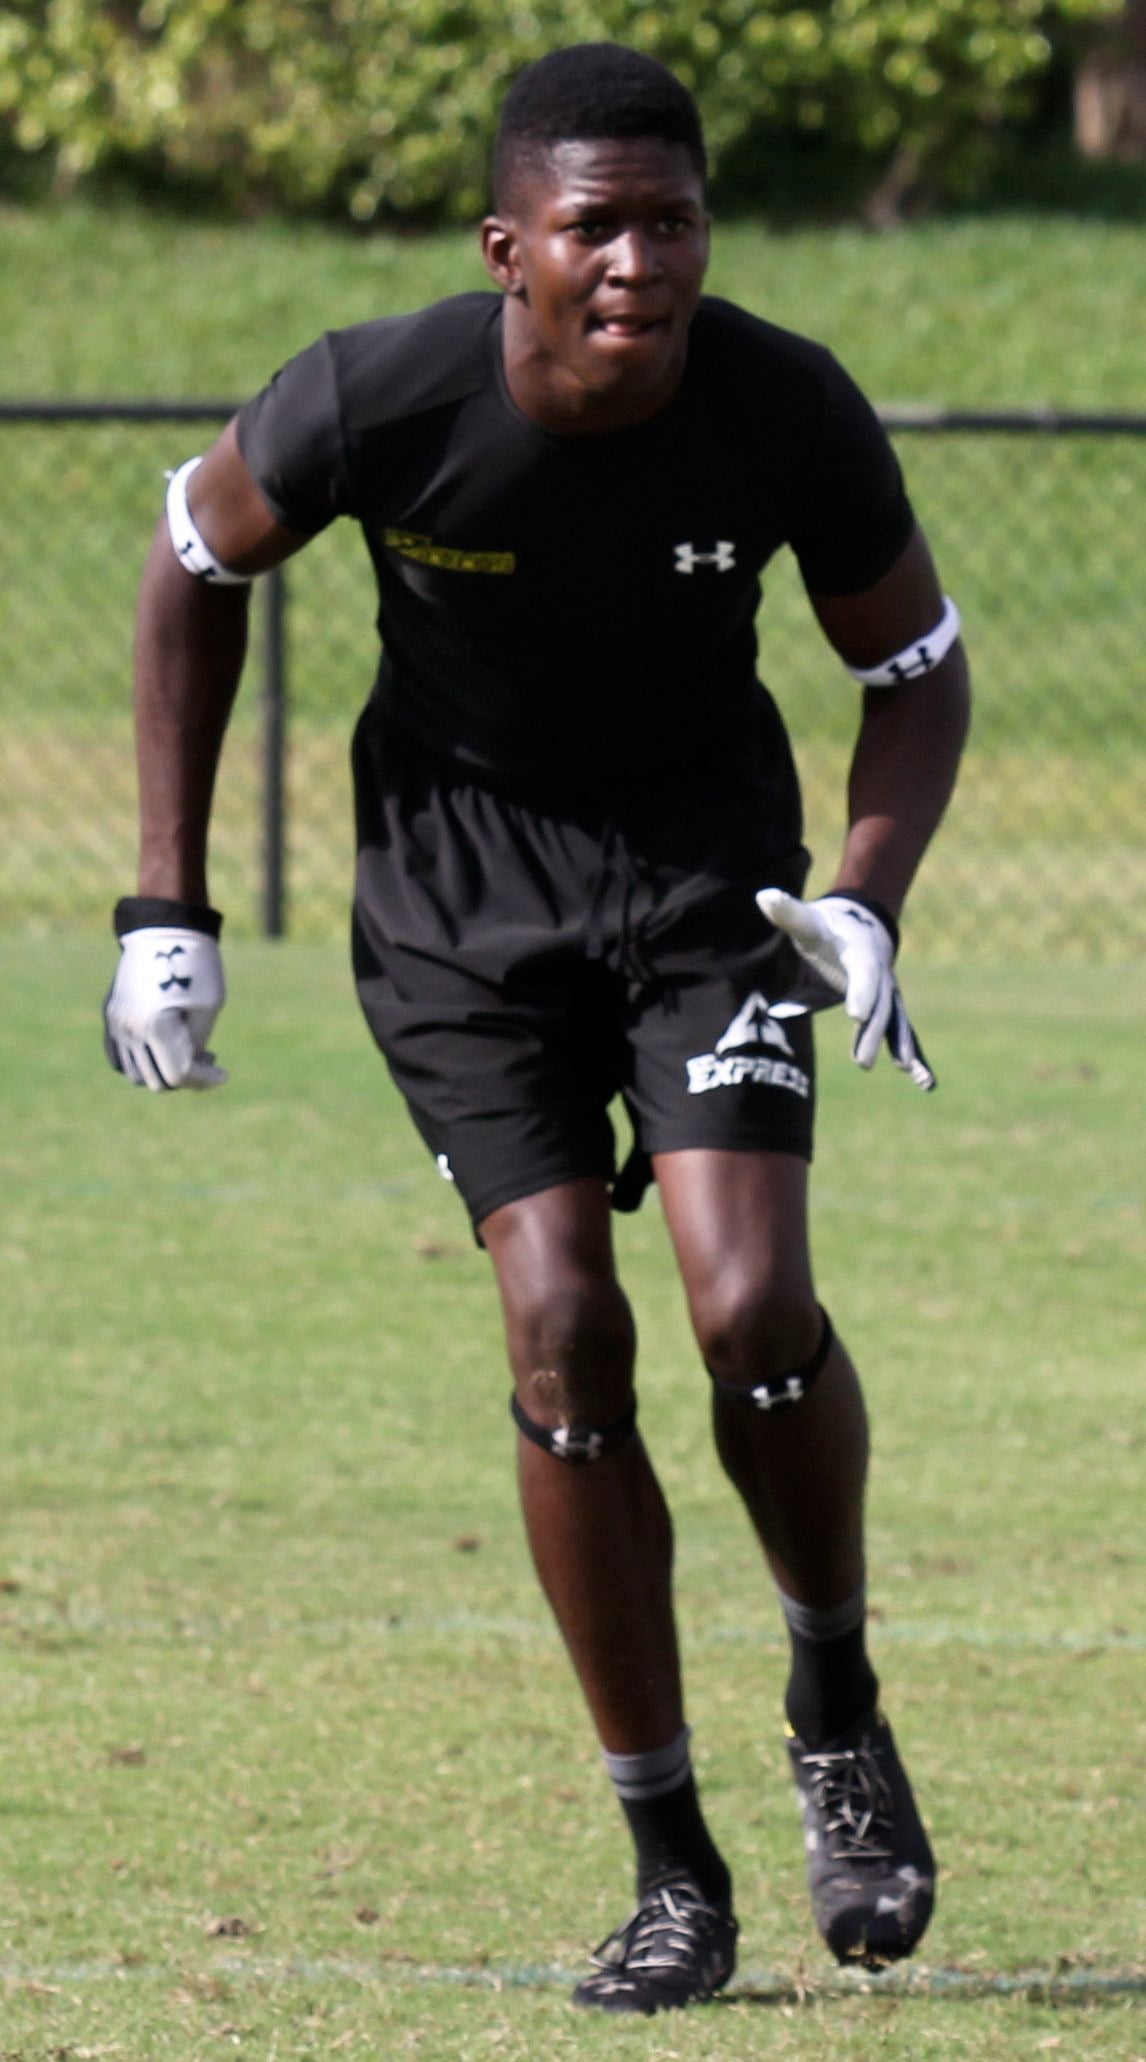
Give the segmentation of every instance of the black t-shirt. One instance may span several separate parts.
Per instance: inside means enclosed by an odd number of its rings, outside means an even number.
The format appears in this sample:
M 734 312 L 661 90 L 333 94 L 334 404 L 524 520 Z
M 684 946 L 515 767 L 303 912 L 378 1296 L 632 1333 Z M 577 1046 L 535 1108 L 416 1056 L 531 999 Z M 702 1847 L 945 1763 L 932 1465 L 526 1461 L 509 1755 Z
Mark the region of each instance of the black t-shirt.
M 759 736 L 755 625 L 762 568 L 784 543 L 792 547 L 808 586 L 828 594 L 863 591 L 890 569 L 914 523 L 898 464 L 869 403 L 827 350 L 718 299 L 703 298 L 692 325 L 684 377 L 672 400 L 646 424 L 602 435 L 560 436 L 525 418 L 510 396 L 503 372 L 500 295 L 472 292 L 413 313 L 330 332 L 287 364 L 241 412 L 237 428 L 243 457 L 276 516 L 291 529 L 314 534 L 340 514 L 361 522 L 377 575 L 384 654 L 376 691 L 389 718 L 436 754 L 476 772 L 531 782 L 597 780 L 628 767 L 736 754 L 745 724 Z

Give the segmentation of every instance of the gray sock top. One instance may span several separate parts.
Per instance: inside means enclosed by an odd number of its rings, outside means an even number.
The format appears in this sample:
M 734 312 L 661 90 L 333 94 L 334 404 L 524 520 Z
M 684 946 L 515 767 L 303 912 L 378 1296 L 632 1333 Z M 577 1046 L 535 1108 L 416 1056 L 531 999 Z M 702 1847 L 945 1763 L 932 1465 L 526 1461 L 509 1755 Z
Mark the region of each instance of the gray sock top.
M 631 1801 L 646 1801 L 668 1793 L 687 1781 L 691 1768 L 689 1745 L 690 1729 L 686 1724 L 675 1739 L 666 1746 L 641 1753 L 619 1754 L 602 1749 L 604 1763 L 619 1797 Z
M 864 1622 L 866 1608 L 866 1587 L 862 1586 L 853 1596 L 834 1606 L 821 1609 L 803 1604 L 778 1590 L 778 1596 L 786 1622 L 794 1634 L 818 1644 L 834 1640 L 854 1630 Z

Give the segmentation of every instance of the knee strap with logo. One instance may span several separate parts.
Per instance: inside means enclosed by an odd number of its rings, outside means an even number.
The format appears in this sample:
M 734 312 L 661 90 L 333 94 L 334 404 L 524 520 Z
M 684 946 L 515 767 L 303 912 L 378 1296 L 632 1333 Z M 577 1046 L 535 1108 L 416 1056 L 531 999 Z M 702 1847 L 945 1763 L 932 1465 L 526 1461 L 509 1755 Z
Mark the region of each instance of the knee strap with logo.
M 820 1339 L 814 1352 L 807 1362 L 784 1374 L 771 1377 L 753 1387 L 729 1381 L 708 1370 L 714 1386 L 720 1395 L 766 1412 L 799 1403 L 807 1394 L 826 1362 L 834 1340 L 834 1333 L 828 1313 L 820 1306 L 822 1329 Z
M 524 1436 L 559 1459 L 573 1466 L 599 1460 L 625 1443 L 635 1432 L 637 1408 L 635 1397 L 622 1416 L 606 1427 L 572 1426 L 545 1427 L 530 1418 L 514 1393 L 510 1400 L 510 1413 Z

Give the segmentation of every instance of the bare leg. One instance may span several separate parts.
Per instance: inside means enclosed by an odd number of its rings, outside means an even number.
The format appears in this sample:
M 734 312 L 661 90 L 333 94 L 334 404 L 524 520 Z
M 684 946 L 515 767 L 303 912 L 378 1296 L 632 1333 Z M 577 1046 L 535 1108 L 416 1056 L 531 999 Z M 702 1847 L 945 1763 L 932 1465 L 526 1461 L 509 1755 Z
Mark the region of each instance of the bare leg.
M 766 1377 L 783 1375 L 808 1360 L 818 1344 L 822 1322 L 815 1298 L 807 1240 L 806 1165 L 792 1155 L 694 1150 L 657 1156 L 656 1172 L 697 1335 L 707 1366 L 724 1380 L 749 1388 Z M 714 1390 L 714 1432 L 721 1462 L 744 1502 L 780 1587 L 789 1597 L 813 1607 L 830 1607 L 858 1593 L 864 1581 L 863 1505 L 868 1453 L 867 1420 L 858 1378 L 838 1338 L 810 1393 L 797 1406 L 764 1413 Z
M 875 1707 L 878 1685 L 865 1654 L 863 1615 L 863 1504 L 868 1448 L 866 1418 L 855 1371 L 838 1343 L 801 1400 L 764 1413 L 734 1394 L 807 1365 L 823 1335 L 806 1244 L 806 1167 L 794 1156 L 693 1151 L 659 1157 L 656 1171 L 706 1365 L 726 1388 L 715 1389 L 715 1427 L 720 1458 L 746 1505 L 783 1594 L 793 1652 L 785 1703 L 791 1731 L 789 1757 L 804 1817 L 811 1905 L 822 1936 L 840 1960 L 859 1959 L 874 1967 L 911 1951 L 927 1924 L 934 1901 L 934 1861 L 891 1731 Z
M 672 1534 L 668 1509 L 639 1435 L 597 1461 L 574 1467 L 519 1436 L 519 1481 L 528 1539 L 541 1583 L 562 1631 L 603 1745 L 614 1753 L 637 1753 L 663 1746 L 681 1732 L 683 1717 L 679 1656 L 671 1596 Z M 493 1212 L 481 1227 L 502 1295 L 510 1360 L 519 1401 L 533 1421 L 553 1429 L 564 1424 L 603 1427 L 618 1421 L 632 1399 L 636 1332 L 614 1270 L 607 1189 L 602 1182 L 586 1179 L 561 1185 Z
M 577 1988 L 576 2001 L 616 2009 L 650 2009 L 644 1983 L 651 1982 L 661 2004 L 707 1993 L 732 1970 L 734 1933 L 729 1872 L 704 1822 L 689 1759 L 671 1589 L 672 1533 L 667 1506 L 639 1437 L 627 1430 L 619 1445 L 577 1465 L 523 1434 L 519 1439 L 519 1479 L 527 1531 L 538 1575 L 562 1630 L 601 1740 L 636 1850 L 637 1892 L 655 1959 L 663 1953 L 660 1927 L 678 1928 L 685 1899 L 691 1913 L 685 1963 L 642 1978 L 602 1969 Z M 602 1431 L 623 1420 L 633 1401 L 634 1326 L 613 1267 L 608 1193 L 600 1181 L 582 1180 L 562 1185 L 491 1214 L 481 1228 L 500 1283 L 518 1404 L 534 1426 Z

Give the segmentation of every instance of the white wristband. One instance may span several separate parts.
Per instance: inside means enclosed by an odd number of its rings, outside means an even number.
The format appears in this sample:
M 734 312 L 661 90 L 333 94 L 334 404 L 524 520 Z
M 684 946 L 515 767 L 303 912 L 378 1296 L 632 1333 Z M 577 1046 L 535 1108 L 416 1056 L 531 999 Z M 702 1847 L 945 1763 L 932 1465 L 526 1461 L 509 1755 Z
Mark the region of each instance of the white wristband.
M 848 667 L 854 677 L 868 686 L 894 686 L 924 676 L 938 666 L 958 637 L 961 625 L 960 613 L 950 597 L 944 597 L 944 612 L 934 629 L 879 665 L 871 668 Z
M 173 548 L 180 562 L 190 574 L 214 584 L 249 585 L 253 576 L 231 571 L 218 560 L 200 533 L 190 510 L 187 497 L 187 482 L 190 475 L 202 461 L 201 455 L 190 459 L 168 476 L 166 507 L 167 520 Z

